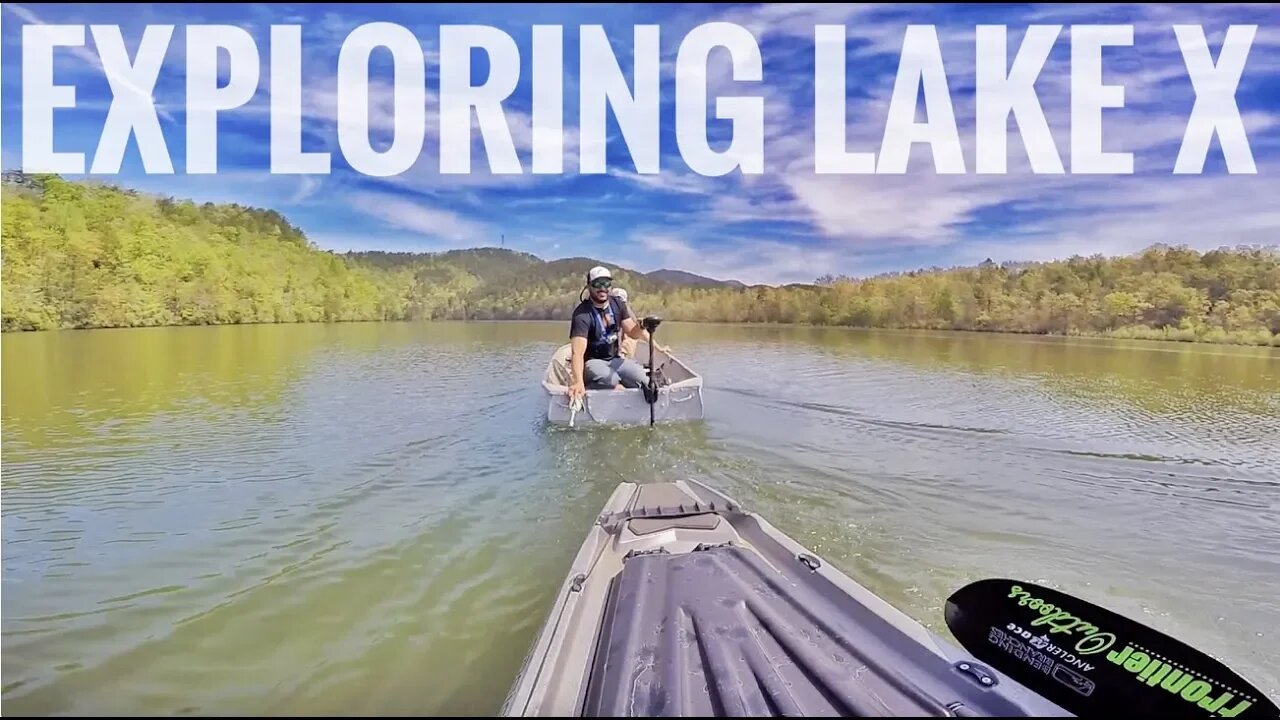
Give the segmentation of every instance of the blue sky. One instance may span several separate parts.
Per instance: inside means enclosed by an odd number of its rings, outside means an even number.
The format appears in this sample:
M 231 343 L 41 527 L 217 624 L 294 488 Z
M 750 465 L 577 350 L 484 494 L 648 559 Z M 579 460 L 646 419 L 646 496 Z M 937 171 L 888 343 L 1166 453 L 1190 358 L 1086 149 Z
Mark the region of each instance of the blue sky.
M 94 177 L 138 189 L 203 201 L 244 203 L 281 210 L 321 248 L 426 251 L 501 244 L 548 258 L 588 255 L 645 271 L 666 267 L 755 283 L 807 282 L 827 273 L 862 275 L 924 267 L 1132 252 L 1159 241 L 1202 248 L 1280 242 L 1280 6 L 1015 5 L 986 6 L 662 5 L 613 6 L 212 5 L 48 6 L 6 4 L 2 13 L 3 165 L 12 168 L 22 160 L 22 27 L 29 23 L 119 25 L 132 58 L 147 24 L 176 24 L 153 96 L 176 175 L 147 175 L 131 140 L 120 175 Z M 1134 152 L 1134 175 L 1032 174 L 1016 127 L 1011 121 L 1006 175 L 974 173 L 975 26 L 990 23 L 1007 24 L 1011 57 L 1029 24 L 1064 25 L 1035 87 L 1061 157 L 1070 172 L 1070 25 L 1132 24 L 1134 44 L 1104 51 L 1103 81 L 1125 87 L 1125 107 L 1104 111 L 1104 150 Z M 834 23 L 847 26 L 848 149 L 878 152 L 907 25 L 936 26 L 967 168 L 965 175 L 938 175 L 927 147 L 914 148 L 906 175 L 817 175 L 814 166 L 814 25 Z M 417 165 L 399 176 L 377 179 L 347 167 L 337 143 L 337 57 L 344 38 L 359 25 L 376 21 L 400 23 L 421 40 L 427 80 L 427 133 Z M 763 83 L 734 83 L 721 56 L 707 70 L 710 101 L 720 94 L 765 97 L 765 173 L 710 178 L 691 171 L 676 146 L 674 62 L 682 39 L 695 25 L 714 20 L 736 22 L 753 33 L 763 56 Z M 489 24 L 511 34 L 521 53 L 521 83 L 503 106 L 525 174 L 491 175 L 478 132 L 473 132 L 472 175 L 450 176 L 438 173 L 437 87 L 441 24 Z M 603 24 L 623 70 L 630 77 L 634 25 L 659 24 L 661 55 L 661 173 L 639 175 L 611 115 L 606 176 L 578 173 L 579 26 Z M 1202 175 L 1174 176 L 1172 171 L 1195 96 L 1172 25 L 1202 25 L 1214 60 L 1232 23 L 1259 25 L 1236 96 L 1258 174 L 1229 175 L 1215 138 Z M 219 115 L 218 175 L 185 174 L 185 25 L 198 23 L 231 24 L 251 32 L 262 60 L 259 87 L 249 104 Z M 295 176 L 270 174 L 270 28 L 274 23 L 303 26 L 303 150 L 330 150 L 333 168 L 329 175 Z M 564 27 L 565 171 L 562 175 L 531 175 L 531 26 L 555 23 Z M 82 151 L 91 165 L 112 96 L 88 30 L 85 47 L 54 52 L 54 83 L 76 85 L 77 108 L 55 111 L 54 143 L 58 151 Z M 391 138 L 391 63 L 375 61 L 370 67 L 373 143 L 386 144 Z M 714 118 L 708 123 L 712 144 L 723 148 L 729 127 Z

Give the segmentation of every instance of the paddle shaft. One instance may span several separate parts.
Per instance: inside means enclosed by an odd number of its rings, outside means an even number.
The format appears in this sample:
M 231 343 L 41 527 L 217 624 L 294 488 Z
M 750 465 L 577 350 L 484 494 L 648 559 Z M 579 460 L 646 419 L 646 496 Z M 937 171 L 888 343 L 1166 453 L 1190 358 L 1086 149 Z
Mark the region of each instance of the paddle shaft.
M 656 331 L 656 325 L 649 332 L 649 379 L 650 391 L 649 395 L 650 419 L 651 428 L 655 423 L 655 411 L 654 407 L 657 399 L 655 377 L 654 348 L 654 338 Z

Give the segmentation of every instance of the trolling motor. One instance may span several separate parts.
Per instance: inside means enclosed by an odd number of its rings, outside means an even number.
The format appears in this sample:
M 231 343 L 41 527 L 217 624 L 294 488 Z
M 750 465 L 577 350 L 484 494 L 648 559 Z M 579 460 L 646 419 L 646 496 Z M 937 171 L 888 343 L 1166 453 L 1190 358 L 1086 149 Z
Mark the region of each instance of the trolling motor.
M 662 319 L 656 316 L 647 316 L 641 322 L 642 327 L 649 333 L 649 384 L 643 388 L 645 400 L 650 405 L 650 426 L 654 425 L 654 407 L 658 394 L 656 383 L 656 375 L 654 357 L 654 342 L 655 332 Z

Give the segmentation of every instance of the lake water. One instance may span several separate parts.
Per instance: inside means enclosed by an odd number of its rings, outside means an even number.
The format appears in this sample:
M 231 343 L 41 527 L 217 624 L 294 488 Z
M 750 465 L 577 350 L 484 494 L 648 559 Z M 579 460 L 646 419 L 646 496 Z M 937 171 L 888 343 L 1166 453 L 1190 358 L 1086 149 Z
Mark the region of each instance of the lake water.
M 491 714 L 497 712 L 581 540 L 610 492 L 622 478 L 700 479 L 726 491 L 924 624 L 943 633 L 942 604 L 949 592 L 978 577 L 1007 576 L 1042 582 L 1132 616 L 1218 657 L 1280 699 L 1280 350 L 970 334 L 668 324 L 658 338 L 705 376 L 706 420 L 678 427 L 576 430 L 547 426 L 540 380 L 551 352 L 568 334 L 564 323 L 448 323 L 218 327 L 79 331 L 3 336 L 3 706 L 10 714 Z

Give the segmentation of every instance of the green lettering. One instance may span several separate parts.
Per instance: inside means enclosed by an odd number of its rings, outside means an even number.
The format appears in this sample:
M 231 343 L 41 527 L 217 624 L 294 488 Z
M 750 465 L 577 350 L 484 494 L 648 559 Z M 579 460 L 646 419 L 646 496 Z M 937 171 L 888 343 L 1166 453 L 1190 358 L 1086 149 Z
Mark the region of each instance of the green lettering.
M 1050 634 L 1056 633 L 1071 632 L 1072 628 L 1081 622 L 1078 618 L 1063 610 L 1059 610 L 1054 613 L 1037 618 L 1030 623 L 1031 626 L 1049 625 L 1051 627 Z
M 1218 711 L 1229 701 L 1234 698 L 1233 692 L 1225 691 L 1215 700 L 1207 696 L 1199 701 L 1198 706 L 1206 710 L 1210 713 Z
M 1145 680 L 1148 685 L 1152 687 L 1156 686 L 1163 677 L 1166 676 L 1171 668 L 1167 663 L 1157 662 L 1145 669 L 1140 677 Z
M 1083 655 L 1089 655 L 1098 653 L 1111 647 L 1115 641 L 1114 635 L 1110 633 L 1097 633 L 1089 636 L 1083 639 L 1076 644 L 1076 651 Z
M 1251 701 L 1242 699 L 1235 707 L 1229 710 L 1218 711 L 1220 716 L 1229 718 L 1236 717 L 1247 709 L 1252 705 Z
M 1178 669 L 1174 669 L 1164 680 L 1161 684 L 1161 688 L 1175 694 L 1179 693 L 1191 679 L 1190 675 L 1184 673 Z
M 1196 680 L 1183 689 L 1180 696 L 1185 700 L 1189 702 L 1197 702 L 1207 695 L 1213 689 L 1210 684 L 1202 680 Z
M 1132 651 L 1132 646 L 1127 646 L 1121 651 L 1112 651 L 1107 654 L 1107 660 L 1118 665 L 1122 664 L 1128 657 Z
M 1124 664 L 1124 668 L 1131 672 L 1138 672 L 1145 668 L 1150 661 L 1150 657 L 1146 653 L 1138 651 L 1134 653 Z
M 1050 614 L 1042 614 L 1042 616 L 1031 621 L 1029 625 L 1036 626 L 1054 623 L 1055 621 L 1066 617 L 1070 617 L 1070 615 L 1062 611 L 1058 611 Z
M 1024 590 L 1018 585 L 1012 585 L 1008 598 L 1018 598 L 1018 604 L 1038 613 L 1040 616 L 1030 621 L 1030 626 L 1035 627 L 1046 625 L 1050 627 L 1049 634 L 1065 633 L 1070 634 L 1077 633 L 1088 636 L 1098 635 L 1101 631 L 1097 626 L 1078 617 L 1066 610 L 1058 607 L 1039 598 L 1032 597 L 1030 593 Z M 1109 648 L 1115 640 L 1113 635 L 1105 634 L 1107 637 L 1090 644 L 1087 652 L 1096 653 Z

